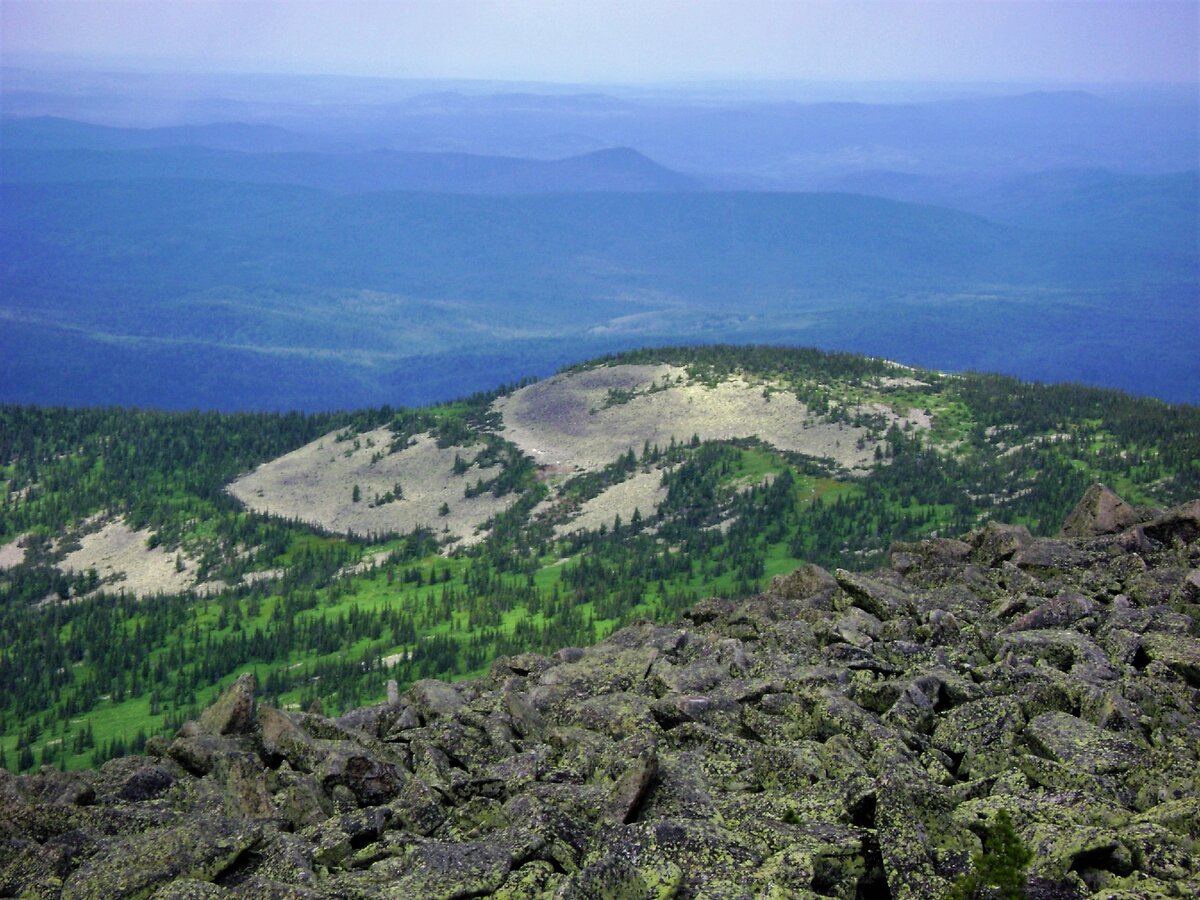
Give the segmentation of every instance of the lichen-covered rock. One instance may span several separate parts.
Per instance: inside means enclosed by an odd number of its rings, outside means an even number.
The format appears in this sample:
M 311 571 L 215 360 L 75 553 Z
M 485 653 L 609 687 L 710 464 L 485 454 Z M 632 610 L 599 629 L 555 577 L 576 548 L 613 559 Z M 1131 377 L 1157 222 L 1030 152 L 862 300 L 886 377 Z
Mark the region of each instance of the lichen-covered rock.
M 0 775 L 0 895 L 39 897 L 279 898 L 496 897 L 942 898 L 971 866 L 986 831 L 1004 811 L 1036 858 L 1026 877 L 1030 898 L 1197 896 L 1200 892 L 1200 717 L 1197 713 L 1200 503 L 1144 515 L 1095 488 L 1054 540 L 1036 539 L 1022 526 L 989 525 L 958 541 L 940 539 L 892 547 L 890 568 L 870 575 L 805 567 L 747 601 L 701 600 L 674 627 L 635 622 L 596 647 L 497 659 L 484 679 L 452 685 L 430 680 L 337 719 L 255 706 L 253 679 L 241 678 L 173 739 L 148 744 L 153 757 L 113 760 L 96 773 Z
M 68 877 L 62 887 L 62 900 L 102 900 L 145 897 L 161 885 L 179 878 L 211 880 L 234 865 L 242 855 L 257 845 L 262 839 L 262 830 L 250 824 L 219 818 L 201 818 L 176 827 L 152 830 L 107 845 Z
M 1140 648 L 1149 660 L 1160 663 L 1181 676 L 1194 686 L 1200 687 L 1200 641 L 1195 636 L 1185 634 L 1153 633 L 1143 636 L 1140 642 Z
M 912 614 L 915 610 L 914 598 L 903 588 L 880 578 L 873 578 L 839 569 L 836 573 L 837 583 L 849 596 L 853 604 L 882 620 L 888 620 L 899 616 Z
M 1167 545 L 1177 542 L 1184 544 L 1195 542 L 1200 536 L 1200 498 L 1174 508 L 1144 524 L 1144 532 L 1152 539 Z
M 1015 619 L 1005 630 L 1010 632 L 1017 631 L 1067 627 L 1096 611 L 1096 603 L 1081 593 L 1070 591 L 1064 591 L 1057 596 L 1040 603 L 1028 612 Z
M 431 842 L 415 846 L 406 858 L 387 860 L 377 866 L 385 880 L 380 896 L 390 898 L 427 898 L 431 900 L 451 900 L 455 898 L 485 896 L 494 892 L 503 884 L 512 868 L 511 854 L 502 847 L 486 842 Z
M 837 588 L 837 583 L 833 576 L 820 566 L 809 564 L 798 569 L 786 576 L 778 576 L 771 582 L 771 593 L 787 600 L 808 600 L 820 607 L 828 608 L 827 600 Z
M 238 677 L 230 687 L 225 690 L 214 704 L 203 711 L 198 723 L 200 732 L 204 734 L 221 735 L 247 733 L 254 723 L 256 682 L 254 675 L 247 673 Z
M 624 900 L 666 900 L 679 896 L 684 873 L 675 862 L 659 858 L 635 845 L 621 845 L 571 878 L 555 895 L 555 900 L 589 900 L 600 897 Z
M 1104 774 L 1124 771 L 1137 765 L 1143 754 L 1137 744 L 1123 736 L 1099 728 L 1066 713 L 1050 712 L 1035 717 L 1026 728 L 1026 735 L 1035 748 L 1057 762 L 1064 763 L 1093 774 Z
M 1068 537 L 1086 537 L 1110 534 L 1122 531 L 1138 522 L 1138 512 L 1109 488 L 1097 482 L 1088 489 L 1064 522 L 1060 535 Z
M 134 758 L 128 761 L 137 764 L 135 769 L 123 778 L 117 795 L 118 799 L 129 802 L 143 802 L 159 798 L 165 794 L 176 781 L 176 776 L 164 766 L 146 763 L 142 760 Z
M 313 774 L 327 791 L 336 786 L 346 787 L 362 805 L 378 805 L 386 803 L 398 795 L 406 779 L 404 769 L 396 763 L 379 757 L 369 749 L 351 741 L 329 742 L 321 745 L 322 754 Z
M 990 566 L 994 566 L 1003 561 L 1010 559 L 1016 552 L 1033 543 L 1033 537 L 1025 525 L 1009 525 L 990 521 L 983 529 L 968 536 L 968 541 L 975 549 L 976 557 L 982 562 Z
M 219 898 L 228 896 L 228 892 L 210 882 L 202 881 L 192 878 L 180 878 L 156 890 L 151 896 L 151 900 L 208 900 L 208 898 Z

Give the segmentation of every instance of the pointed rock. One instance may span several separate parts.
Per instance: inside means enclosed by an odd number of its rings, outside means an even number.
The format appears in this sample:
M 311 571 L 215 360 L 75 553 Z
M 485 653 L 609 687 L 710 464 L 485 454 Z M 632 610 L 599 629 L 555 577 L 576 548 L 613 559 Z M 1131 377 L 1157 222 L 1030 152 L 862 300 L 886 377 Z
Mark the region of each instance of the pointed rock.
M 1061 537 L 1090 537 L 1120 532 L 1136 524 L 1140 518 L 1135 509 L 1109 488 L 1097 482 L 1089 487 L 1075 507 L 1065 520 L 1061 530 Z
M 198 725 L 201 733 L 212 735 L 242 734 L 250 731 L 254 725 L 255 715 L 255 693 L 258 686 L 254 674 L 247 673 L 238 677 L 232 685 L 209 707 L 201 714 Z

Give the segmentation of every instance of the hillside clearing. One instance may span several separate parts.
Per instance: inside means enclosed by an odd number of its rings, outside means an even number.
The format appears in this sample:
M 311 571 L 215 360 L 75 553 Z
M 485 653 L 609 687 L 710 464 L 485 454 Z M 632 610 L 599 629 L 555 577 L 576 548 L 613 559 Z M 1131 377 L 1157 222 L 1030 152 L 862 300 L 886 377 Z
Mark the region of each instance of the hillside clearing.
M 0 546 L 0 570 L 11 568 L 19 565 L 25 560 L 26 550 L 22 543 L 22 537 Z
M 148 546 L 153 533 L 150 529 L 133 530 L 120 518 L 106 523 L 97 530 L 83 533 L 79 538 L 79 548 L 68 553 L 58 566 L 64 571 L 81 573 L 93 568 L 98 572 L 105 590 L 121 590 L 139 596 L 176 593 L 197 589 L 195 561 L 160 546 Z M 215 590 L 223 585 L 214 585 Z
M 555 529 L 556 536 L 560 537 L 576 531 L 597 529 L 602 525 L 611 527 L 616 516 L 620 516 L 623 522 L 628 523 L 636 509 L 644 518 L 654 514 L 667 495 L 667 490 L 662 484 L 663 474 L 659 469 L 648 472 L 639 473 L 628 479 L 610 487 L 597 496 L 583 503 L 577 514 L 567 522 L 557 525 Z
M 507 509 L 517 499 L 514 493 L 498 498 L 486 491 L 472 498 L 464 497 L 465 490 L 488 472 L 473 465 L 463 474 L 454 474 L 456 456 L 471 464 L 483 448 L 455 446 L 440 448 L 429 434 L 418 435 L 411 446 L 393 453 L 387 452 L 394 435 L 386 426 L 358 435 L 352 444 L 332 433 L 261 466 L 233 482 L 227 490 L 251 510 L 310 523 L 331 532 L 366 535 L 399 534 L 426 527 L 441 536 L 459 538 L 465 543 L 475 543 L 484 536 L 476 530 L 491 517 Z M 400 484 L 402 498 L 382 502 Z M 357 485 L 360 499 L 353 497 Z M 449 511 L 442 515 L 443 503 Z
M 703 441 L 756 437 L 778 449 L 831 460 L 848 469 L 867 469 L 872 463 L 874 446 L 866 429 L 842 422 L 832 423 L 815 415 L 781 384 L 768 393 L 763 383 L 753 383 L 736 376 L 712 386 L 690 381 L 686 369 L 668 365 L 617 365 L 566 373 L 529 385 L 493 403 L 505 423 L 503 434 L 542 465 L 570 465 L 583 472 L 600 468 L 631 448 L 639 453 L 645 442 L 662 447 L 697 436 Z M 878 412 L 903 427 L 910 421 L 914 427 L 928 428 L 928 419 L 922 415 L 898 416 L 885 406 L 866 408 L 864 412 Z

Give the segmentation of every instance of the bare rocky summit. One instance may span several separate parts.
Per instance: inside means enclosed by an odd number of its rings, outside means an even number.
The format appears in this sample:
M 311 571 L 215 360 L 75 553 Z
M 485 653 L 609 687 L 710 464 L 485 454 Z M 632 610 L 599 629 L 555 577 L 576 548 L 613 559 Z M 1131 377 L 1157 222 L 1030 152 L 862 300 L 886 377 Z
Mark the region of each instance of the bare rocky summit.
M 242 676 L 218 702 L 171 740 L 152 739 L 146 756 L 117 759 L 95 772 L 0 776 L 0 896 L 95 898 L 323 897 L 370 898 L 944 897 L 981 850 L 981 838 L 1005 812 L 1034 856 L 1025 881 L 1029 898 L 1200 896 L 1200 639 L 1200 501 L 1166 511 L 1137 510 L 1096 488 L 1056 539 L 1034 539 L 1023 527 L 991 524 L 958 540 L 936 539 L 893 547 L 890 568 L 867 575 L 804 567 L 748 601 L 705 600 L 672 625 L 633 624 L 593 648 L 498 659 L 485 679 L 455 684 L 425 681 L 381 704 L 333 719 L 257 706 L 252 677 Z

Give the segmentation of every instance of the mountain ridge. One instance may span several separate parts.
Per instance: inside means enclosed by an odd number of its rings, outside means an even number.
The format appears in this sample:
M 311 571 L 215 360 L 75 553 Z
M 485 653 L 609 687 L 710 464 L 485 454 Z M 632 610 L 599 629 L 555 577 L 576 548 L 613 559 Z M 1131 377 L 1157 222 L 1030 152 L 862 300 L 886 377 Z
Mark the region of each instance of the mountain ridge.
M 695 178 L 665 168 L 629 147 L 611 147 L 559 159 L 543 160 L 453 152 L 378 150 L 347 152 L 300 150 L 247 150 L 172 144 L 132 149 L 86 148 L 29 149 L 4 147 L 0 152 L 4 183 L 87 182 L 137 180 L 205 181 L 293 185 L 343 193 L 407 191 L 460 194 L 528 194 L 591 191 L 692 191 L 702 186 Z

